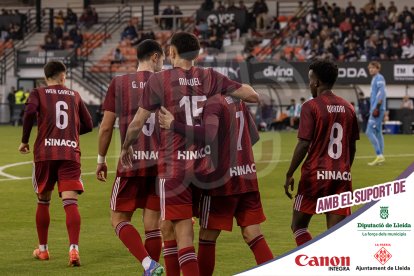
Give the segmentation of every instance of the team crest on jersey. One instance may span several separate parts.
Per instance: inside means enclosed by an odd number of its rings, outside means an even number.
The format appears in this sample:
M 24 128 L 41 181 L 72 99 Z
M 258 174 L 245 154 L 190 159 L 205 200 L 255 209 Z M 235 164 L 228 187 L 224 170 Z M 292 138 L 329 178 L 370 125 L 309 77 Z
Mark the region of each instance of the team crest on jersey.
M 380 217 L 383 219 L 387 219 L 389 217 L 388 206 L 381 206 L 380 209 Z

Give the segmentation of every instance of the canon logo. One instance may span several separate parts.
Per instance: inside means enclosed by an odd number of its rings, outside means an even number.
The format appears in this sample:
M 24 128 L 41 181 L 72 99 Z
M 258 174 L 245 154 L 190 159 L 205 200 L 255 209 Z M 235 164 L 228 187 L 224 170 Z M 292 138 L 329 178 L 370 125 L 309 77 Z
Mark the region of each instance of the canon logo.
M 350 257 L 335 257 L 337 256 L 331 257 L 314 257 L 316 256 L 311 257 L 302 254 L 295 257 L 295 263 L 299 266 L 350 266 Z
M 364 68 L 354 68 L 351 67 L 347 68 L 339 68 L 338 71 L 338 77 L 341 78 L 362 78 L 360 77 L 366 78 L 368 77 L 367 73 Z
M 269 65 L 265 70 L 264 68 L 263 75 L 266 77 L 293 77 L 293 68 L 284 68 L 279 66 L 275 67 L 271 65 Z

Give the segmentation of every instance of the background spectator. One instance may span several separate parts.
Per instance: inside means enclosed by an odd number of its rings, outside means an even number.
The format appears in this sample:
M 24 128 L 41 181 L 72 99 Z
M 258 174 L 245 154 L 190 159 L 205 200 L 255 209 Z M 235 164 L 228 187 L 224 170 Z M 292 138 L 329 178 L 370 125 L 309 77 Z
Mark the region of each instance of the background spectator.
M 163 29 L 171 30 L 173 26 L 173 18 L 162 18 L 162 23 Z M 162 15 L 168 15 L 166 16 L 174 15 L 174 11 L 171 6 L 172 5 L 168 5 L 163 11 Z
M 11 125 L 13 123 L 14 111 L 14 107 L 16 103 L 16 98 L 15 94 L 16 92 L 15 87 L 11 87 L 11 91 L 9 93 L 7 97 L 8 104 L 9 106 L 10 121 Z
M 360 92 L 358 95 L 358 113 L 359 111 L 358 117 L 361 124 L 360 130 L 365 133 L 367 125 L 369 117 L 370 103 L 369 99 L 366 98 L 363 92 Z
M 264 29 L 266 25 L 267 21 L 268 6 L 264 0 L 256 0 L 256 1 L 253 6 L 253 13 L 256 19 L 256 29 Z
M 112 59 L 111 64 L 120 64 L 124 62 L 125 60 L 125 59 L 119 48 L 116 48 L 113 54 L 113 61 Z
M 131 21 L 130 21 L 121 34 L 121 40 L 127 39 L 132 40 L 137 39 L 138 35 L 137 31 L 135 27 Z

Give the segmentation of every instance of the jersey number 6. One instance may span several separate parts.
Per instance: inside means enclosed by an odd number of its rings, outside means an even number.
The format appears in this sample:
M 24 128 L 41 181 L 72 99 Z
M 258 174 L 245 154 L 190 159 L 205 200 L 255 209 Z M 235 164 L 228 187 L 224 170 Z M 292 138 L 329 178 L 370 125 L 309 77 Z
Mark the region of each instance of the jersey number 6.
M 56 127 L 63 130 L 64 129 L 66 129 L 68 125 L 68 113 L 64 110 L 68 110 L 68 105 L 66 102 L 62 101 L 58 101 L 57 103 L 56 101 Z

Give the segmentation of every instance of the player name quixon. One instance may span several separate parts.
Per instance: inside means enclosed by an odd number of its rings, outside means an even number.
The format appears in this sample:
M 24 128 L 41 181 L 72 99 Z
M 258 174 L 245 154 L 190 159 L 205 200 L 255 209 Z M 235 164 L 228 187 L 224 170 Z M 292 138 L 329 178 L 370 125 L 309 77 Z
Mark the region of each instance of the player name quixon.
M 64 95 L 75 96 L 75 95 L 74 91 L 62 89 L 45 89 L 45 93 L 48 94 L 55 94 Z
M 385 183 L 373 186 L 360 189 L 356 189 L 353 193 L 347 192 L 342 193 L 320 198 L 318 198 L 316 209 L 316 213 L 322 213 L 339 209 L 355 205 L 362 204 L 378 200 L 384 197 L 406 192 L 406 188 L 405 185 L 406 179 L 401 179 L 401 180 Z
M 345 107 L 342 105 L 327 105 L 327 111 L 330 113 L 345 113 Z

